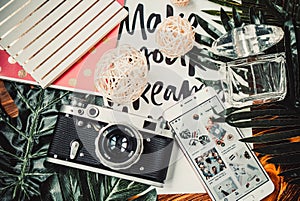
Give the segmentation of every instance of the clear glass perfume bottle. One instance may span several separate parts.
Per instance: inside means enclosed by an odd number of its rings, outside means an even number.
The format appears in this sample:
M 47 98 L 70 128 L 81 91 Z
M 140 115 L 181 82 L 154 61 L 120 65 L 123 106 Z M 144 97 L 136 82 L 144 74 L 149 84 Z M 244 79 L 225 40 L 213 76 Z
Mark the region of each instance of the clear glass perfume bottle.
M 285 53 L 279 53 L 277 54 L 263 55 L 253 56 L 236 60 L 226 63 L 221 66 L 221 70 L 225 75 L 224 85 L 226 101 L 232 106 L 238 107 L 255 104 L 260 104 L 268 102 L 279 101 L 285 97 L 287 90 L 286 70 L 285 63 Z
M 245 25 L 241 27 L 235 28 L 232 31 L 228 32 L 219 38 L 215 40 L 212 46 L 212 50 L 215 54 L 230 58 L 232 59 L 243 58 L 248 56 L 261 54 L 262 52 L 278 43 L 282 39 L 284 34 L 283 30 L 279 27 L 270 25 L 258 24 L 248 24 L 250 25 Z
M 270 25 L 259 24 L 261 25 L 251 24 L 236 28 L 235 28 L 214 41 L 212 46 L 212 50 L 215 54 L 233 59 L 233 61 L 221 65 L 221 71 L 224 75 L 224 89 L 226 102 L 235 107 L 240 107 L 248 105 L 257 104 L 282 100 L 285 96 L 287 91 L 286 68 L 285 64 L 286 62 L 284 53 L 271 54 L 267 55 L 263 52 L 276 44 L 283 38 L 284 34 L 283 30 L 279 27 Z

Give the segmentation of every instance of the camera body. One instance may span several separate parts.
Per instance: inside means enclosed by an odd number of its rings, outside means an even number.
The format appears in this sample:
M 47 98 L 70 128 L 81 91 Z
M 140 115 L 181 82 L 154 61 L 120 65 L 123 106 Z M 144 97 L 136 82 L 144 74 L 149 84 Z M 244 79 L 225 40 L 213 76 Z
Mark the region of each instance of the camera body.
M 160 187 L 162 187 L 167 174 L 169 164 L 173 145 L 173 138 L 171 132 L 163 128 L 163 122 L 161 121 L 130 114 L 90 104 L 84 108 L 67 105 L 62 105 L 58 118 L 53 139 L 48 152 L 47 161 L 54 163 L 91 171 L 99 173 L 122 178 Z

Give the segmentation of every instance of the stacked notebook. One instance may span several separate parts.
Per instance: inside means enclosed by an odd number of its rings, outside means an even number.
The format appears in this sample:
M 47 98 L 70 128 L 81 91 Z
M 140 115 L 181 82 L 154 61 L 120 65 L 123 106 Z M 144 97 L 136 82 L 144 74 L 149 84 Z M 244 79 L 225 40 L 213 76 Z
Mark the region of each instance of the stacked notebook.
M 0 0 L 0 46 L 31 75 L 35 81 L 44 88 L 48 86 L 68 69 L 89 50 L 95 45 L 125 18 L 128 13 L 117 1 L 113 0 L 41 0 L 37 1 L 27 0 Z

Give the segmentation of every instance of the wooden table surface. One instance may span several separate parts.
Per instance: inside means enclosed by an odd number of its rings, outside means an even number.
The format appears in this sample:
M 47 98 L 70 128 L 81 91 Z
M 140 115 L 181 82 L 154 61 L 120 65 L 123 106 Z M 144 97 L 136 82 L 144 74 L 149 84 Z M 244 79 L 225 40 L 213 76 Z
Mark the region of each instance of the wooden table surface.
M 258 155 L 259 158 L 262 164 L 275 185 L 275 189 L 274 192 L 264 199 L 262 200 L 265 201 L 300 201 L 300 185 L 290 184 L 285 181 L 284 181 L 283 177 L 278 176 L 282 168 L 283 167 L 276 166 L 273 164 L 267 163 L 267 158 L 268 160 L 269 156 L 262 156 Z M 206 194 L 168 194 L 164 195 L 158 195 L 158 201 L 211 201 L 210 197 Z

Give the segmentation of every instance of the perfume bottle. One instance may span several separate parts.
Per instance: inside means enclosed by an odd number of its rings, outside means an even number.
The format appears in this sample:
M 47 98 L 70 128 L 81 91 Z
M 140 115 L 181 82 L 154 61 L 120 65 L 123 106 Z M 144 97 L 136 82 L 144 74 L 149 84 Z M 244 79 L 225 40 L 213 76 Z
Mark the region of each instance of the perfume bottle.
M 226 57 L 231 58 L 233 61 L 222 64 L 220 70 L 224 77 L 223 84 L 225 95 L 225 101 L 234 107 L 241 107 L 250 105 L 283 100 L 287 92 L 286 62 L 284 53 L 268 54 L 264 54 L 264 51 L 276 44 L 283 38 L 284 33 L 280 27 L 262 24 L 258 25 L 251 24 L 234 29 L 230 32 L 226 33 L 215 41 L 212 46 L 212 50 L 215 54 Z
M 263 52 L 276 44 L 283 38 L 284 34 L 283 30 L 279 27 L 270 25 L 258 24 L 248 24 L 250 25 L 245 25 L 241 27 L 235 28 L 231 31 L 223 35 L 214 41 L 212 45 L 212 50 L 215 54 L 233 59 L 244 58 L 244 57 L 262 54 Z
M 287 92 L 286 67 L 285 64 L 285 53 L 276 53 L 278 54 L 262 55 L 253 56 L 236 60 L 223 64 L 221 68 L 226 77 L 224 81 L 225 97 L 226 100 L 231 106 L 238 107 L 255 104 L 260 104 L 268 102 L 280 101 L 284 98 Z

